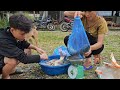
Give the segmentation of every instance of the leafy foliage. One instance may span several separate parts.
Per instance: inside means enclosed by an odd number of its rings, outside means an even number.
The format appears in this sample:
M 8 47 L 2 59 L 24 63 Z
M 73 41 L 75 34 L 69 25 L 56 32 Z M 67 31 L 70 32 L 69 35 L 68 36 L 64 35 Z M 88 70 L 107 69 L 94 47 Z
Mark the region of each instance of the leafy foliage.
M 8 25 L 9 27 L 9 25 L 8 21 L 6 17 L 2 18 L 0 18 L 0 28 L 6 28 Z

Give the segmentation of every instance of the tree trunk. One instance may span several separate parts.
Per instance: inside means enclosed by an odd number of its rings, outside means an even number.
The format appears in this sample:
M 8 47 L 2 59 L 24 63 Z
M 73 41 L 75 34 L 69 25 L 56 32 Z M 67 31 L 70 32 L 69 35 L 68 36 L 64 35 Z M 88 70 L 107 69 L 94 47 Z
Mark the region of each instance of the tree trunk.
M 112 17 L 114 13 L 114 12 L 113 10 L 112 13 Z
M 33 15 L 35 20 L 36 20 L 35 11 L 33 11 Z

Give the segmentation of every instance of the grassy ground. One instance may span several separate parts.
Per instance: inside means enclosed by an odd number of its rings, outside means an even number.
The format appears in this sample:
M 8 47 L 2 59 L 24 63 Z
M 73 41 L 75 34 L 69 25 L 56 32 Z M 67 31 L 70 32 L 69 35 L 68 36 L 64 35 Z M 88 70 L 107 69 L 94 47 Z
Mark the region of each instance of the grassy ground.
M 39 34 L 39 46 L 45 50 L 46 50 L 49 55 L 50 55 L 54 52 L 53 51 L 57 46 L 64 45 L 64 42 L 63 41 L 65 36 L 70 34 L 72 32 L 68 32 L 54 31 L 49 31 L 51 32 L 47 31 L 40 31 Z M 106 58 L 109 58 L 110 54 L 110 52 L 113 52 L 115 55 L 116 59 L 120 59 L 120 54 L 119 56 L 120 50 L 120 31 L 109 31 L 107 35 L 105 37 L 105 42 L 104 40 L 105 47 L 102 53 L 102 56 Z
M 65 36 L 70 34 L 70 32 L 53 31 L 39 31 L 39 46 L 46 51 L 47 51 L 48 55 L 51 55 L 52 54 L 54 49 L 59 46 L 62 45 L 64 45 L 64 42 L 63 41 Z M 119 64 L 120 56 L 120 32 L 119 30 L 117 31 L 108 31 L 110 32 L 106 35 L 104 43 L 105 45 L 105 47 L 102 53 L 101 54 L 103 57 L 103 61 L 110 62 L 110 53 L 113 52 L 115 57 Z M 45 72 L 42 72 L 39 65 L 37 64 L 30 64 L 26 65 L 22 64 L 21 63 L 22 69 L 26 70 L 26 73 L 19 75 L 14 75 L 10 77 L 18 79 L 22 78 L 23 79 L 42 79 L 40 78 L 45 79 L 67 79 L 69 78 L 67 74 L 60 75 L 58 76 L 50 76 L 43 73 Z M 86 79 L 98 79 L 98 77 L 96 75 L 94 70 L 95 70 L 97 66 L 95 66 L 92 70 L 86 71 L 84 72 L 85 78 Z M 34 52 L 35 54 L 37 53 L 35 52 Z M 99 64 L 102 65 L 102 64 L 103 63 Z

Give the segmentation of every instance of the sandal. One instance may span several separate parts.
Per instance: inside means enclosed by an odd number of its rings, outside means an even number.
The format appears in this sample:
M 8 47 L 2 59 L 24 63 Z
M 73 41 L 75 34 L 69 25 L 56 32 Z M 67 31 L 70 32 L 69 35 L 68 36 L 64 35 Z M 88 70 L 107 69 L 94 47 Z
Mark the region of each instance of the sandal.
M 85 67 L 83 64 L 84 70 L 89 70 L 93 68 L 93 66 L 92 65 L 88 67 Z
M 91 66 L 92 63 L 90 58 L 89 60 L 85 61 L 83 65 L 84 69 L 85 70 L 89 70 L 93 68 L 92 64 Z
M 101 62 L 100 58 L 96 58 L 94 61 L 94 64 L 100 64 L 100 60 Z

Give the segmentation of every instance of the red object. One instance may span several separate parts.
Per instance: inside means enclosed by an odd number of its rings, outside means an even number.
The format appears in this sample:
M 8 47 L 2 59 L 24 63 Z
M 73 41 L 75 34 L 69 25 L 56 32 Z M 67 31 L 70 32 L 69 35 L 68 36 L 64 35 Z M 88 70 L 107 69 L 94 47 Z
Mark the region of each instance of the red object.
M 72 22 L 73 21 L 69 18 L 65 17 L 64 20 L 64 21 L 68 23 Z

